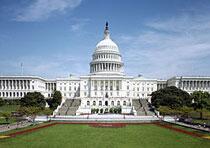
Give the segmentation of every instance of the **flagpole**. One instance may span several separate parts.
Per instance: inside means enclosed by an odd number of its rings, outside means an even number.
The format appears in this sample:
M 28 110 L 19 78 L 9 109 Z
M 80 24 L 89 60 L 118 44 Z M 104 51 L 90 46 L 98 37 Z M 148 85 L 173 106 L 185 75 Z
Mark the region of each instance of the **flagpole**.
M 23 63 L 21 63 L 21 75 L 23 75 Z

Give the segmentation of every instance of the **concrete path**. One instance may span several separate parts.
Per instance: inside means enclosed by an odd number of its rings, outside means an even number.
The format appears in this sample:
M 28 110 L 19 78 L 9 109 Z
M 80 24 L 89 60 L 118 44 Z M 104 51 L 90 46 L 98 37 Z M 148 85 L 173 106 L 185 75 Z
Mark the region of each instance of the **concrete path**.
M 21 121 L 23 122 L 20 122 L 9 124 L 0 125 L 0 133 L 3 132 L 10 131 L 10 130 L 23 128 L 29 126 L 33 124 L 32 122 L 25 121 Z

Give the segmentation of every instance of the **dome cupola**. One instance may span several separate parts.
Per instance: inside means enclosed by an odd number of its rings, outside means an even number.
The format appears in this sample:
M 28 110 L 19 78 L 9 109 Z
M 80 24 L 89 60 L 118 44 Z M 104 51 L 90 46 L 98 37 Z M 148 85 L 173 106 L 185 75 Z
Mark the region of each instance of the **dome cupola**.
M 106 24 L 104 32 L 104 37 L 96 46 L 96 48 L 92 56 L 92 61 L 90 64 L 90 73 L 93 74 L 123 74 L 123 63 L 121 60 L 121 55 L 119 51 L 119 49 L 116 43 L 115 43 L 111 40 L 110 35 L 108 23 L 107 21 Z

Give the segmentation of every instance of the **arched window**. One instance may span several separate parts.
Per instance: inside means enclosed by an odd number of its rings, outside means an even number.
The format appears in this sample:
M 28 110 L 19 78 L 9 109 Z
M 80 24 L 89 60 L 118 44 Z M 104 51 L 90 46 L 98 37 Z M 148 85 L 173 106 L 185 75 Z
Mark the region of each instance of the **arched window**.
M 15 92 L 13 92 L 13 97 L 15 97 Z
M 99 106 L 102 106 L 102 101 L 99 101 Z
M 87 101 L 87 106 L 91 105 L 90 104 L 90 101 Z
M 111 101 L 111 105 L 114 106 L 114 101 Z
M 3 91 L 3 97 L 5 97 L 5 93 Z
M 0 93 L 0 98 L 1 96 L 1 91 Z
M 117 101 L 117 105 L 120 106 L 120 101 Z
M 10 97 L 12 97 L 12 92 L 10 92 Z
M 123 101 L 123 106 L 126 106 L 126 101 Z
M 96 101 L 93 101 L 93 106 L 97 105 L 96 104 Z
M 6 92 L 6 97 L 8 97 L 8 92 Z
M 18 91 L 16 96 L 19 97 L 19 94 Z

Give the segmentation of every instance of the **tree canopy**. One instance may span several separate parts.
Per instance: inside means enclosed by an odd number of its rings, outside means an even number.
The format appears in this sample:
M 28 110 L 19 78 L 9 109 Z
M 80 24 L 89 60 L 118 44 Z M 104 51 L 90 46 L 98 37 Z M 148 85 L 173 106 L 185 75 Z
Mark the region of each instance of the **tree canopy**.
M 185 106 L 190 106 L 192 101 L 190 95 L 186 92 L 174 86 L 170 86 L 163 89 L 161 89 L 152 93 L 151 96 L 152 96 L 151 101 L 152 105 L 158 108 L 161 106 L 167 106 L 173 109 L 178 108 Z
M 44 108 L 46 103 L 46 102 L 43 95 L 39 92 L 31 92 L 27 93 L 22 99 L 21 97 L 20 104 L 21 106 L 26 107 L 35 107 Z
M 48 100 L 48 105 L 49 103 L 50 109 L 56 110 L 54 109 L 56 109 L 58 105 L 60 105 L 62 100 L 62 96 L 60 91 L 54 91 L 52 98 Z
M 1 98 L 0 99 L 0 106 L 1 106 L 5 105 L 5 101 Z
M 200 113 L 200 117 L 202 120 L 203 116 L 203 109 L 209 109 L 210 111 L 210 94 L 208 92 L 196 91 L 192 93 L 191 97 L 193 101 L 193 107 L 194 109 L 199 111 Z

